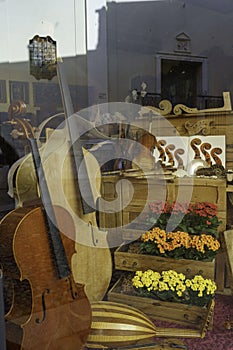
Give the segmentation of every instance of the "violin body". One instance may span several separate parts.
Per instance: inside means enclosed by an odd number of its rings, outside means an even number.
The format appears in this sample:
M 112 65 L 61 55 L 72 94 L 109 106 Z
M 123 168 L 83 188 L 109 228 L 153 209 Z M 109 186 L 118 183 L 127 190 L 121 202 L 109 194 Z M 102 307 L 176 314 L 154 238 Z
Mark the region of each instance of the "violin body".
M 11 289 L 9 293 L 12 299 L 5 316 L 6 322 L 7 350 L 74 350 L 81 349 L 85 343 L 90 330 L 91 320 L 91 310 L 89 302 L 84 291 L 84 286 L 75 282 L 72 274 L 65 278 L 59 278 L 56 271 L 56 267 L 51 252 L 49 238 L 42 207 L 25 207 L 16 209 L 6 215 L 0 223 L 0 249 L 1 263 L 4 275 L 11 280 Z M 54 210 L 64 248 L 69 264 L 75 251 L 74 236 L 75 238 L 75 228 L 72 218 L 64 208 L 55 205 Z M 69 231 L 69 237 L 64 233 Z

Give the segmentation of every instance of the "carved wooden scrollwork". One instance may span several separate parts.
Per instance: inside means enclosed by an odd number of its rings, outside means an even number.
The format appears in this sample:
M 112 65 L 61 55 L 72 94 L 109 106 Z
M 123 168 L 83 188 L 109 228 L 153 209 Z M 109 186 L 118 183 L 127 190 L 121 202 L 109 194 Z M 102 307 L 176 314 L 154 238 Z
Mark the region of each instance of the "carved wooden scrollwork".
M 188 114 L 192 114 L 209 113 L 228 111 L 232 111 L 232 107 L 231 103 L 230 94 L 229 92 L 223 92 L 223 101 L 224 103 L 222 107 L 216 108 L 211 108 L 207 109 L 199 110 L 196 108 L 190 108 L 186 106 L 183 104 L 178 104 L 173 108 L 173 112 L 175 115 L 179 115 L 182 114 L 182 110 L 183 111 Z
M 159 104 L 159 108 L 152 106 L 142 106 L 141 111 L 141 115 L 148 113 L 148 111 L 153 111 L 151 112 L 157 113 L 164 116 L 170 114 L 172 111 L 172 103 L 168 100 L 161 100 Z
M 198 112 L 198 109 L 196 108 L 190 108 L 186 106 L 183 104 L 177 104 L 173 109 L 173 113 L 176 115 L 181 115 L 183 110 L 185 113 L 189 113 L 189 114 L 193 113 L 194 114 Z
M 202 120 L 194 123 L 189 121 L 186 121 L 184 125 L 184 126 L 190 136 L 198 134 L 206 135 L 210 135 L 211 133 L 211 124 L 215 121 L 213 120 Z
M 171 113 L 172 109 L 172 105 L 170 101 L 168 100 L 162 100 L 159 104 L 159 106 L 160 110 L 159 110 L 162 115 L 166 115 L 170 113 Z
M 160 101 L 159 105 L 159 109 L 158 107 L 150 106 L 142 106 L 140 114 L 142 118 L 144 113 L 145 115 L 149 111 L 156 113 L 158 113 L 163 116 L 168 116 L 172 111 L 174 115 L 177 116 L 181 115 L 183 112 L 187 114 L 206 114 L 224 112 L 228 112 L 232 111 L 232 107 L 231 103 L 230 92 L 223 92 L 223 102 L 224 102 L 222 107 L 213 108 L 205 109 L 192 108 L 187 106 L 183 104 L 178 104 L 173 107 L 172 108 L 172 103 L 168 100 L 164 100 Z

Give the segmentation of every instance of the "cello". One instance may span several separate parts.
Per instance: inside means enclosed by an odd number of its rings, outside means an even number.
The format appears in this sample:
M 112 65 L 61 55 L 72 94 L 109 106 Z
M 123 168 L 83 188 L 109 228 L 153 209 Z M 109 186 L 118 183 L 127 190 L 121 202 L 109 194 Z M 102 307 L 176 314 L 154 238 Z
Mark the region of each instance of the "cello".
M 66 209 L 72 217 L 75 225 L 76 236 L 75 253 L 72 258 L 72 269 L 75 280 L 80 282 L 85 285 L 85 291 L 89 300 L 94 301 L 101 300 L 104 296 L 109 286 L 112 275 L 112 259 L 107 240 L 107 231 L 99 229 L 96 217 L 96 212 L 85 210 L 77 181 L 74 159 L 71 154 L 72 153 L 72 137 L 70 138 L 70 129 L 68 118 L 74 114 L 73 109 L 69 94 L 67 83 L 62 68 L 62 64 L 58 61 L 58 74 L 65 112 L 65 119 L 63 125 L 49 134 L 46 143 L 41 147 L 40 151 L 44 170 L 53 203 Z M 36 178 L 33 172 L 31 155 L 28 155 L 16 169 L 15 180 L 16 186 L 14 195 L 20 205 L 25 205 L 25 200 L 35 201 L 39 196 L 39 192 L 37 186 Z M 90 171 L 93 175 L 95 171 L 93 168 L 90 170 L 87 163 L 87 171 L 86 182 L 90 184 L 87 192 L 93 197 L 92 202 L 94 203 L 100 195 L 100 176 L 96 181 L 97 183 L 95 187 L 97 191 L 93 191 L 93 181 L 90 181 Z M 99 170 L 99 165 L 97 161 L 91 153 L 87 151 L 89 155 L 85 156 L 85 161 L 91 158 L 91 162 L 95 169 Z M 91 137 L 96 138 L 107 138 L 102 134 L 94 131 Z M 82 147 L 79 152 L 83 153 Z
M 101 179 L 100 172 L 100 168 L 98 162 L 91 153 L 85 150 L 86 139 L 105 140 L 109 140 L 110 138 L 98 131 L 90 122 L 85 120 L 74 112 L 68 85 L 63 67 L 63 62 L 57 62 L 57 70 L 63 105 L 65 116 L 64 128 L 54 131 L 46 143 L 43 156 L 46 171 L 50 180 L 49 184 L 54 202 L 63 206 L 70 212 L 74 220 L 76 228 L 76 253 L 73 258 L 72 262 L 75 279 L 85 284 L 85 290 L 90 301 L 95 301 L 102 300 L 109 286 L 112 275 L 112 258 L 108 243 L 107 236 L 108 232 L 100 229 L 97 222 L 96 212 L 95 208 L 100 194 Z M 56 178 L 51 174 L 55 171 L 51 168 L 51 164 L 57 164 L 56 173 L 61 172 Z M 63 146 L 59 148 L 59 153 L 56 149 L 57 139 L 61 140 L 64 139 Z M 82 128 L 89 130 L 82 141 Z M 91 205 L 88 204 L 83 197 L 83 192 L 87 195 Z M 85 164 L 82 172 L 81 168 L 81 164 Z M 80 169 L 82 173 L 79 178 Z M 61 191 L 56 191 L 58 187 Z M 82 265 L 82 268 L 76 268 Z M 91 162 L 91 170 L 89 165 Z M 52 147 L 54 151 L 51 152 Z
M 71 259 L 75 252 L 75 227 L 71 216 L 63 207 L 52 204 L 37 144 L 33 130 L 28 121 L 14 118 L 20 125 L 30 143 L 34 163 L 43 205 L 31 207 L 16 208 L 5 216 L 0 223 L 0 258 L 4 274 L 12 280 L 12 300 L 10 308 L 5 316 L 6 322 L 6 329 L 7 349 L 12 350 L 74 350 L 81 349 L 85 343 L 90 331 L 91 321 L 91 307 L 82 284 L 75 283 L 71 267 Z

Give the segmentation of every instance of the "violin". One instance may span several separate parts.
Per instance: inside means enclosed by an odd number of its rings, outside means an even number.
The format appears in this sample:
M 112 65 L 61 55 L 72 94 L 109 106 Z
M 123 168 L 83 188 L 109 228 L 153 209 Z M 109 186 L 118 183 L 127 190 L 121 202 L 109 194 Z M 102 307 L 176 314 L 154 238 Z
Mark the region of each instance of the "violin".
M 71 261 L 75 251 L 75 227 L 72 217 L 66 209 L 60 206 L 53 205 L 48 188 L 37 144 L 33 131 L 28 121 L 16 118 L 30 143 L 34 164 L 39 185 L 42 202 L 40 206 L 20 207 L 7 214 L 0 222 L 0 256 L 3 273 L 12 281 L 12 298 L 11 305 L 5 316 L 6 322 L 6 331 L 7 349 L 18 350 L 74 350 L 81 349 L 87 340 L 91 324 L 91 310 L 90 303 L 84 291 L 84 285 L 75 282 L 71 267 Z

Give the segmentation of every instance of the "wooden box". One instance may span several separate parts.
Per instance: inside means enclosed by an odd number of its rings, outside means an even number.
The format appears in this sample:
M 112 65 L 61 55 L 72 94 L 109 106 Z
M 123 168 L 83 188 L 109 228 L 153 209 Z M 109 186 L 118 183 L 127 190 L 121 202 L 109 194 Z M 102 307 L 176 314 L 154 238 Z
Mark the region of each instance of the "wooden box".
M 180 259 L 166 258 L 157 256 L 142 254 L 127 252 L 129 244 L 125 244 L 116 249 L 114 253 L 114 257 L 115 269 L 127 271 L 135 271 L 140 270 L 144 271 L 150 269 L 160 272 L 164 270 L 168 270 L 172 269 L 180 273 L 184 273 L 187 278 L 193 277 L 194 275 L 199 274 L 206 278 L 214 280 L 215 270 L 215 259 L 211 262 L 198 261 L 194 260 L 184 259 Z M 138 243 L 134 242 L 133 245 Z
M 212 323 L 212 317 L 214 301 L 207 307 L 192 306 L 185 304 L 157 300 L 150 298 L 132 295 L 124 293 L 122 290 L 123 277 L 121 277 L 108 292 L 107 297 L 108 301 L 114 302 L 121 303 L 137 308 L 143 312 L 153 320 L 159 320 L 168 322 L 172 322 L 183 325 L 190 326 L 193 328 L 199 328 L 201 324 L 205 323 L 209 318 L 209 327 Z

